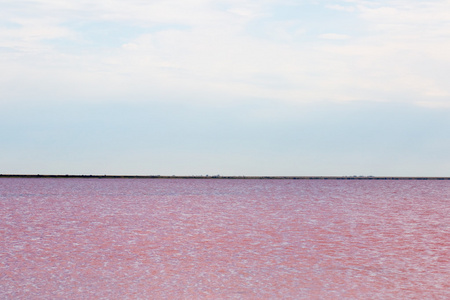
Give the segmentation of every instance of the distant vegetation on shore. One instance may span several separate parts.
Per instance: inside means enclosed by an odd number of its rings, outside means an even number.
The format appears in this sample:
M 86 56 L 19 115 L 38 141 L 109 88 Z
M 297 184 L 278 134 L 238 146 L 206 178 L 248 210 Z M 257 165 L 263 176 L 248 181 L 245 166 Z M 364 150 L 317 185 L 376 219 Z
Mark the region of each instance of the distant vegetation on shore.
M 222 176 L 218 175 L 210 176 L 207 175 L 203 176 L 179 176 L 141 175 L 67 175 L 56 175 L 34 174 L 0 174 L 0 178 L 92 178 L 113 179 L 117 179 L 121 178 L 126 179 L 279 179 L 302 180 L 450 180 L 450 177 L 398 177 L 386 176 L 388 177 L 380 176 Z

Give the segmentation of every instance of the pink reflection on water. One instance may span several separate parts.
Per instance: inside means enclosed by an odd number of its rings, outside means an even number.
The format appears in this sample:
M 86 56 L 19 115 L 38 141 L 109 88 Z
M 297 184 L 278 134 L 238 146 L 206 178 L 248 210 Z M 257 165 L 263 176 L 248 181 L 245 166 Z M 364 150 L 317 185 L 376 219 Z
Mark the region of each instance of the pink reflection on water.
M 0 179 L 0 299 L 100 298 L 209 299 L 262 299 L 285 298 L 308 299 L 450 299 L 450 181 L 356 181 L 246 180 L 30 179 Z

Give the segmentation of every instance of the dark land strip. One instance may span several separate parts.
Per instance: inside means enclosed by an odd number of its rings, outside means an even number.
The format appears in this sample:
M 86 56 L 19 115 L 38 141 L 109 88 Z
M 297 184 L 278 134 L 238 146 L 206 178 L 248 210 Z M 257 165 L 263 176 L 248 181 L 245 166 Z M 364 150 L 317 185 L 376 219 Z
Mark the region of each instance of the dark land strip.
M 128 179 L 267 179 L 272 180 L 276 179 L 303 180 L 450 180 L 450 177 L 415 177 L 369 176 L 222 176 L 218 175 L 212 176 L 174 176 L 146 175 L 56 175 L 34 174 L 0 174 L 0 178 L 89 178 L 112 179 L 121 179 L 119 178 Z

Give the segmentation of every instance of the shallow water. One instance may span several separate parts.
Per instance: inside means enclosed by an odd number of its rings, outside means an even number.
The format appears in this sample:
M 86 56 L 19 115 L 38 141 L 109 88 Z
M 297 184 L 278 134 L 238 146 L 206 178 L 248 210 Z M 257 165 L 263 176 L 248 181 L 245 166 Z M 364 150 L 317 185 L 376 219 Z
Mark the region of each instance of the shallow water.
M 240 180 L 176 179 L 37 179 L 1 178 L 0 186 L 0 299 L 137 299 L 450 299 L 450 181 Z

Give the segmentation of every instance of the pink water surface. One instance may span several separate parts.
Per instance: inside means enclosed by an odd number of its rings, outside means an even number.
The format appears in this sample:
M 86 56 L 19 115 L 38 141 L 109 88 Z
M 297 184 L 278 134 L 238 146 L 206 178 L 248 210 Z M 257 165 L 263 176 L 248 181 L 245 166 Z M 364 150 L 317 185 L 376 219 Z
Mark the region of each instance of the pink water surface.
M 0 184 L 0 299 L 450 299 L 450 181 L 248 180 L 164 179 L 36 179 L 2 178 Z

